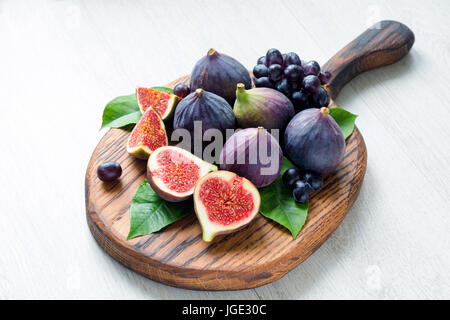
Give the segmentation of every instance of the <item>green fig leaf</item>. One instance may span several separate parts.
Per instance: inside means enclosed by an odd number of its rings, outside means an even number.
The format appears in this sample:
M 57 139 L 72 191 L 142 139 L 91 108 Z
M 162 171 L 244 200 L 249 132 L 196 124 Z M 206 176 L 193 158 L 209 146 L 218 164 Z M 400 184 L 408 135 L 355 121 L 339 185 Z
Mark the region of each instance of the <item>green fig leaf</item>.
M 137 103 L 135 93 L 130 95 L 122 96 L 117 97 L 109 102 L 106 106 L 104 110 L 102 120 L 103 118 L 101 129 L 109 127 L 110 128 L 120 128 L 126 126 L 130 124 L 135 124 L 140 120 L 141 114 L 139 107 Z
M 128 125 L 133 125 L 137 123 L 142 115 L 137 102 L 135 93 L 130 95 L 122 96 L 117 97 L 110 101 L 105 107 L 103 114 L 102 121 L 102 125 L 100 129 L 107 128 L 118 128 L 131 127 Z M 159 86 L 151 87 L 151 88 L 163 92 L 168 92 L 174 94 L 173 89 L 165 87 Z M 132 129 L 135 126 L 131 126 Z
M 174 93 L 173 89 L 166 87 L 158 86 L 154 86 L 156 87 L 151 87 L 151 88 L 162 92 L 166 92 L 174 94 Z
M 358 115 L 353 114 L 341 108 L 337 107 L 335 108 L 330 108 L 330 114 L 342 130 L 344 137 L 344 139 L 346 139 L 353 133 L 355 125 L 355 121 Z
M 156 193 L 151 187 L 147 179 L 142 183 L 138 188 L 132 200 L 130 208 L 130 229 L 127 240 L 140 236 L 147 235 L 160 230 L 165 227 L 179 220 L 194 211 L 192 199 L 180 202 L 170 202 L 166 201 L 160 197 Z
M 260 211 L 262 215 L 270 219 L 271 219 L 287 228 L 291 233 L 294 239 L 295 239 L 302 228 L 305 224 L 308 212 L 308 203 L 302 204 L 296 203 L 293 197 L 292 190 L 290 190 L 283 185 L 282 176 L 286 170 L 295 166 L 286 158 L 284 158 L 282 169 L 278 178 L 274 182 L 267 186 L 260 189 L 261 201 L 261 206 Z

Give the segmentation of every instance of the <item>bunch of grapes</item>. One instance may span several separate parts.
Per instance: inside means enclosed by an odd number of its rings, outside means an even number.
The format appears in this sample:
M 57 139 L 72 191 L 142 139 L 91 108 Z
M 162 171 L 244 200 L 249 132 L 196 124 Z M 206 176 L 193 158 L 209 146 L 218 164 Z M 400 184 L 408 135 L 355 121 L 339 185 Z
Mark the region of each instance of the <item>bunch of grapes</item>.
M 304 203 L 308 201 L 311 192 L 320 190 L 323 185 L 323 179 L 320 174 L 315 172 L 302 170 L 294 167 L 289 169 L 283 174 L 282 179 L 284 186 L 289 189 L 293 190 L 293 196 L 295 201 L 300 203 Z
M 306 62 L 301 60 L 297 54 L 293 52 L 283 54 L 278 50 L 273 48 L 268 50 L 265 56 L 259 58 L 256 65 L 253 70 L 255 87 L 266 87 L 275 89 L 287 96 L 293 103 L 297 111 L 313 107 L 318 108 L 328 106 L 330 98 L 327 92 L 322 86 L 328 83 L 331 77 L 330 72 L 321 70 L 320 65 L 315 61 Z

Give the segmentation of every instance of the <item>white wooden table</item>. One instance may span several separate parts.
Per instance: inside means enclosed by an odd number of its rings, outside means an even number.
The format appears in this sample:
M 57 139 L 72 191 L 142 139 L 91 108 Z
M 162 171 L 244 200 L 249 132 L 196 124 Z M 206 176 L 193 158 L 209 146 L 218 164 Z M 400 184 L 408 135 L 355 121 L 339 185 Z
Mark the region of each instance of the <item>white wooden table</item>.
M 450 2 L 443 0 L 425 2 L 407 0 L 397 1 L 167 1 L 0 1 L 0 151 L 0 298 L 45 298 L 206 299 L 297 299 L 356 298 L 364 299 L 407 298 L 450 298 L 450 88 L 450 22 L 448 18 Z M 395 65 L 367 73 L 357 78 L 342 91 L 337 103 L 360 116 L 356 121 L 366 141 L 369 156 L 366 176 L 360 196 L 340 227 L 326 243 L 306 261 L 279 281 L 256 289 L 232 292 L 205 292 L 177 289 L 148 280 L 125 268 L 102 251 L 90 234 L 85 221 L 84 192 L 84 174 L 90 155 L 104 131 L 98 132 L 104 105 L 115 96 L 132 93 L 136 85 L 161 85 L 190 72 L 194 64 L 211 47 L 235 57 L 250 69 L 269 47 L 298 52 L 303 59 L 315 59 L 322 63 L 374 22 L 383 19 L 393 19 L 403 22 L 415 32 L 416 42 L 409 56 Z

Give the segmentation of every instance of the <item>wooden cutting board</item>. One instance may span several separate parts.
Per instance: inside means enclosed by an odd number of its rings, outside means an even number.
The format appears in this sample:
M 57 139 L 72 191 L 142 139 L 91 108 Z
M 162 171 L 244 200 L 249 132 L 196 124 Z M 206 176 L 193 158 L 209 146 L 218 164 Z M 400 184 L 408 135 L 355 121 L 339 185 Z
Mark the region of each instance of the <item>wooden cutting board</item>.
M 326 176 L 324 187 L 312 195 L 308 217 L 305 225 L 295 240 L 287 230 L 260 214 L 246 229 L 227 235 L 217 237 L 210 243 L 203 242 L 201 228 L 194 213 L 160 231 L 147 236 L 126 240 L 129 229 L 129 208 L 133 195 L 146 176 L 146 161 L 135 159 L 126 153 L 126 142 L 129 135 L 128 130 L 110 129 L 101 140 L 92 155 L 87 169 L 85 182 L 87 222 L 90 230 L 101 247 L 115 259 L 127 267 L 149 278 L 171 286 L 204 290 L 223 290 L 246 289 L 263 285 L 279 279 L 311 255 L 335 230 L 355 201 L 361 188 L 366 168 L 367 154 L 366 148 L 361 132 L 357 128 L 347 141 L 345 158 L 335 172 Z M 329 70 L 334 75 L 327 88 L 333 100 L 347 82 L 364 71 L 393 63 L 407 54 L 414 42 L 414 34 L 405 26 L 395 21 L 382 21 L 366 31 L 340 51 L 323 66 L 323 70 Z M 123 168 L 123 176 L 116 182 L 104 183 L 97 178 L 96 169 L 103 161 L 117 161 Z M 189 82 L 189 75 L 167 84 L 171 87 L 180 82 Z

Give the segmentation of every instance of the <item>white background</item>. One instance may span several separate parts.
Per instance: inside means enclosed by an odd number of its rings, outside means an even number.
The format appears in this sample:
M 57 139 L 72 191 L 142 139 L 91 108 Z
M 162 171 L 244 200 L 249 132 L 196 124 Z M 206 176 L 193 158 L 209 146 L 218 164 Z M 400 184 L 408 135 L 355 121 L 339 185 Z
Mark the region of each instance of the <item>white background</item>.
M 450 142 L 450 89 L 450 2 L 445 0 L 423 1 L 241 1 L 0 1 L 0 20 L 0 298 L 95 298 L 260 299 L 291 299 L 357 298 L 361 299 L 450 298 Z M 132 93 L 137 85 L 149 86 L 163 85 L 178 77 L 189 73 L 197 60 L 211 47 L 235 57 L 249 68 L 271 47 L 279 48 L 282 52 L 295 51 L 305 60 L 314 59 L 322 63 L 374 22 L 383 19 L 393 19 L 403 22 L 415 32 L 416 42 L 409 56 L 397 64 L 363 74 L 344 88 L 337 101 L 343 107 L 359 115 L 357 124 L 366 141 L 369 156 L 366 177 L 359 197 L 342 224 L 329 240 L 305 262 L 277 282 L 256 289 L 232 292 L 202 292 L 172 288 L 144 278 L 125 268 L 102 251 L 90 234 L 85 221 L 84 192 L 84 174 L 91 153 L 105 131 L 98 132 L 104 105 L 115 96 Z

